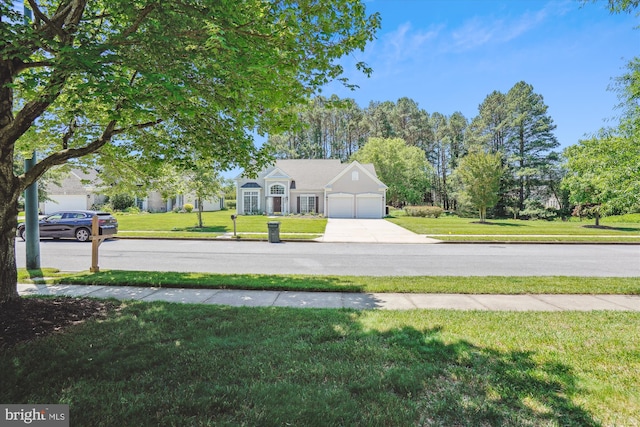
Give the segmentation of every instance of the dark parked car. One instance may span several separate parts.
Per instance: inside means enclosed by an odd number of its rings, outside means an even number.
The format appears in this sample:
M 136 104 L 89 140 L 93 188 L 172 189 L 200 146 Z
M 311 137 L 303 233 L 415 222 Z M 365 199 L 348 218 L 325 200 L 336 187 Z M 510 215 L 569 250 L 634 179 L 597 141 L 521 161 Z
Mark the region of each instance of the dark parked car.
M 39 223 L 40 237 L 61 238 L 74 238 L 82 242 L 90 240 L 92 225 L 92 218 L 97 215 L 99 219 L 99 227 L 100 235 L 113 235 L 117 233 L 118 225 L 117 219 L 110 214 L 106 212 L 78 210 L 79 211 L 65 211 L 57 212 L 40 219 Z M 17 230 L 17 234 L 22 240 L 26 240 L 25 223 L 19 223 Z

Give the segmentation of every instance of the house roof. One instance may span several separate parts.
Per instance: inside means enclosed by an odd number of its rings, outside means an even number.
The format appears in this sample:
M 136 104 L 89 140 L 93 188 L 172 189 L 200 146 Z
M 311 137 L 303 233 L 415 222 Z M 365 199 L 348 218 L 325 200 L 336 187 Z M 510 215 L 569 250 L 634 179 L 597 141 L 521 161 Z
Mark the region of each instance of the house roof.
M 341 163 L 339 159 L 286 159 L 277 161 L 275 167 L 286 173 L 296 181 L 295 186 L 297 190 L 317 190 L 322 188 L 349 165 Z
M 47 192 L 50 194 L 83 195 L 92 192 L 95 187 L 101 184 L 97 171 L 94 169 L 84 169 L 74 168 L 67 173 L 61 181 L 59 186 L 57 183 L 51 182 L 47 183 L 46 186 Z
M 300 191 L 310 190 L 315 191 L 321 190 L 345 170 L 351 167 L 353 163 L 343 163 L 338 159 L 281 159 L 260 174 L 261 179 L 277 179 L 284 178 L 293 180 L 290 188 Z M 377 175 L 373 164 L 357 164 L 377 179 Z M 256 182 L 247 182 L 240 187 L 243 188 L 261 188 Z M 241 175 L 236 179 L 241 179 Z
M 255 182 L 248 182 L 241 186 L 241 188 L 262 188 L 260 185 Z

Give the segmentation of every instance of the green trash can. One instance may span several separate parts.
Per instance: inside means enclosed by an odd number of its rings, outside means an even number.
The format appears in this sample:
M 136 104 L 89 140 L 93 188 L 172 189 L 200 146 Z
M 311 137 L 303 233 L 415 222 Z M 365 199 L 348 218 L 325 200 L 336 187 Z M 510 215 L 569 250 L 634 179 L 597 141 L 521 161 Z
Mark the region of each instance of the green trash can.
M 267 223 L 268 227 L 268 239 L 269 243 L 278 243 L 280 242 L 280 238 L 279 233 L 280 222 L 269 222 Z

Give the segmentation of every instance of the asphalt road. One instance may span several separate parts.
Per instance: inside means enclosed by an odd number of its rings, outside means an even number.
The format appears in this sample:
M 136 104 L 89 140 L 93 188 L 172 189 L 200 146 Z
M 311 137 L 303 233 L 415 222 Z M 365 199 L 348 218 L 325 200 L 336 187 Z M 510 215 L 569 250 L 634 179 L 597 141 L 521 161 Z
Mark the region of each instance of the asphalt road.
M 126 240 L 108 240 L 100 246 L 99 265 L 101 269 L 224 273 L 347 275 L 396 276 L 448 275 L 461 276 L 548 276 L 552 275 L 573 276 L 599 276 L 640 277 L 640 246 L 635 245 L 455 244 L 383 244 L 288 242 L 275 244 L 258 242 L 171 240 Z M 41 267 L 54 267 L 64 271 L 88 270 L 91 264 L 91 244 L 72 241 L 41 240 Z M 16 255 L 18 268 L 26 265 L 25 243 L 18 239 L 16 243 Z

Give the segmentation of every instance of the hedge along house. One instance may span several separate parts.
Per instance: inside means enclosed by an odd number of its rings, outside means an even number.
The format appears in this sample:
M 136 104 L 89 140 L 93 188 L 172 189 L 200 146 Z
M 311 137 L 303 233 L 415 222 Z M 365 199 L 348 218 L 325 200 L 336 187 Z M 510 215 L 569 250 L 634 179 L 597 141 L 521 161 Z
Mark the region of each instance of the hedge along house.
M 274 165 L 261 171 L 255 179 L 241 175 L 236 178 L 237 202 L 237 214 L 256 214 L 279 215 L 312 213 L 321 214 L 330 218 L 382 218 L 385 214 L 387 186 L 378 179 L 373 165 L 355 162 L 344 164 L 335 159 L 289 160 L 277 160 Z

